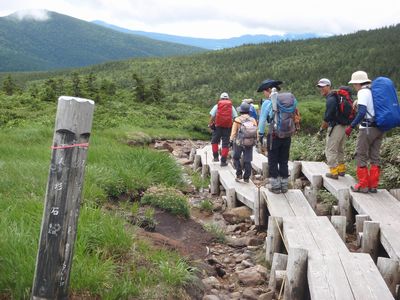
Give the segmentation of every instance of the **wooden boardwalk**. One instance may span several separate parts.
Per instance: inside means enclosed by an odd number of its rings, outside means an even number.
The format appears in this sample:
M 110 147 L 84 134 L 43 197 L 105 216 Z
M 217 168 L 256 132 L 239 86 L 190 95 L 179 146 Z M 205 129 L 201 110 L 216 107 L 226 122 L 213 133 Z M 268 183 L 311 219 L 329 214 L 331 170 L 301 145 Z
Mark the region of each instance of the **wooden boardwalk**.
M 265 225 L 268 215 L 268 235 L 266 239 L 266 258 L 271 264 L 270 288 L 275 288 L 280 272 L 284 272 L 288 287 L 285 288 L 285 293 L 290 298 L 291 290 L 296 290 L 294 277 L 306 279 L 306 298 L 295 298 L 300 299 L 393 299 L 394 289 L 390 289 L 381 274 L 370 255 L 365 253 L 351 253 L 344 244 L 346 224 L 346 218 L 351 212 L 350 202 L 360 214 L 367 214 L 371 220 L 377 220 L 381 225 L 381 241 L 389 255 L 397 259 L 400 257 L 400 238 L 394 238 L 400 236 L 400 203 L 389 192 L 379 191 L 376 195 L 351 193 L 349 187 L 356 182 L 349 174 L 336 181 L 325 176 L 329 169 L 324 162 L 295 162 L 289 164 L 292 178 L 301 172 L 310 180 L 313 190 L 324 187 L 338 199 L 344 216 L 332 216 L 332 224 L 327 217 L 317 217 L 312 207 L 301 190 L 290 190 L 284 194 L 273 194 L 263 187 L 257 186 L 252 182 L 246 184 L 235 180 L 235 171 L 231 165 L 222 168 L 219 162 L 213 162 L 211 147 L 207 146 L 202 149 L 197 149 L 197 166 L 201 164 L 203 176 L 211 174 L 211 193 L 218 194 L 220 185 L 226 190 L 227 207 L 235 207 L 238 201 L 253 209 L 255 225 Z M 268 171 L 266 157 L 254 151 L 252 166 L 255 172 L 265 176 Z M 306 274 L 292 274 L 299 271 L 298 253 L 306 253 Z M 384 198 L 384 200 L 377 207 L 376 200 Z M 283 245 L 288 255 L 282 254 Z M 396 282 L 390 285 L 396 287 Z

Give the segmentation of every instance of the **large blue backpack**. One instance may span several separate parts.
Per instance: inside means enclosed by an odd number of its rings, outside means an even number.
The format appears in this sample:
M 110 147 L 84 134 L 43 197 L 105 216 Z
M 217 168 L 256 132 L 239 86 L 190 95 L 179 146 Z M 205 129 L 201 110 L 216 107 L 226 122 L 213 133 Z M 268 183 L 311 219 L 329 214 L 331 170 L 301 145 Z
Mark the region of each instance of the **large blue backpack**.
M 383 131 L 387 131 L 393 128 L 400 126 L 400 108 L 397 95 L 397 92 L 393 82 L 389 78 L 383 77 L 378 77 L 372 81 L 371 88 L 375 113 L 375 121 L 379 129 Z

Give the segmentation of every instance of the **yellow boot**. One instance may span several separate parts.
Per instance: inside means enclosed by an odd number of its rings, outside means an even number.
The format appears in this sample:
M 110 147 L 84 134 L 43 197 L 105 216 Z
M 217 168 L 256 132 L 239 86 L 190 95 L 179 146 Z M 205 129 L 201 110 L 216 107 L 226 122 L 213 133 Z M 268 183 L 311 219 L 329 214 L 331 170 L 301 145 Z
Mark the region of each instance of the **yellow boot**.
M 338 175 L 341 176 L 345 176 L 346 171 L 346 167 L 345 164 L 341 163 L 342 164 L 339 164 L 337 168 L 338 170 Z
M 338 171 L 338 167 L 330 167 L 330 172 L 325 175 L 328 178 L 334 179 L 338 179 L 339 178 Z

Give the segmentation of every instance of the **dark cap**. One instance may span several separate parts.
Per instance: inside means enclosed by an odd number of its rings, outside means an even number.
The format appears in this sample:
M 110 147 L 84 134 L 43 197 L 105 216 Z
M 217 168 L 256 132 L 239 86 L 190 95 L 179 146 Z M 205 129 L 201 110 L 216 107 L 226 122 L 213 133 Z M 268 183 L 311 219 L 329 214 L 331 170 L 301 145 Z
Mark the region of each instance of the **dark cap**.
M 261 92 L 269 88 L 273 88 L 274 87 L 280 90 L 280 89 L 279 85 L 283 83 L 284 82 L 277 80 L 267 79 L 263 81 L 259 87 L 258 86 L 257 92 Z

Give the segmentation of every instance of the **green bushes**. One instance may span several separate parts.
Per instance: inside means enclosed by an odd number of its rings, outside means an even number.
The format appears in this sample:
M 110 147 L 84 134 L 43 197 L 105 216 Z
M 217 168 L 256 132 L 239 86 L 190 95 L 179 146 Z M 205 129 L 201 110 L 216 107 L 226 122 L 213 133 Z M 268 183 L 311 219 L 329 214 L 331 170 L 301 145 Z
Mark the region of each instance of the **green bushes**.
M 144 195 L 141 200 L 141 204 L 146 204 L 158 207 L 175 215 L 181 216 L 187 218 L 190 216 L 190 210 L 187 198 L 183 194 L 176 190 L 171 188 L 162 187 L 161 185 L 156 187 L 152 187 L 146 191 Z

